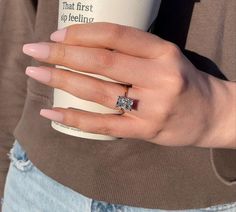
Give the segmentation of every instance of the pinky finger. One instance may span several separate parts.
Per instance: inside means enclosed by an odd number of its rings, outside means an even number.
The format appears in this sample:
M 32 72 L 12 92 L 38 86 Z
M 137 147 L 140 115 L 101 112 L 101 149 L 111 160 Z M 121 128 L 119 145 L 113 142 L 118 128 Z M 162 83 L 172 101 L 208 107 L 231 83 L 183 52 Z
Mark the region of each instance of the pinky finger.
M 125 115 L 113 114 L 103 114 L 90 112 L 77 109 L 73 109 L 53 108 L 53 110 L 43 109 L 40 111 L 40 115 L 44 117 L 53 121 L 59 122 L 65 125 L 77 128 L 85 132 L 112 136 L 122 138 L 140 138 L 141 140 L 142 135 L 140 135 L 140 131 L 142 120 L 136 117 L 129 114 Z

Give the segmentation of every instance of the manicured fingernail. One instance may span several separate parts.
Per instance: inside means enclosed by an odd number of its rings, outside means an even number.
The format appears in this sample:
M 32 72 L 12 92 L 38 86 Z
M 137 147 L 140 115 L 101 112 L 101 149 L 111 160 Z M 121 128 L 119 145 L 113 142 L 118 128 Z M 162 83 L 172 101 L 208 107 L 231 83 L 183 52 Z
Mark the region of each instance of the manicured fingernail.
M 39 43 L 33 43 L 31 44 L 25 44 L 23 47 L 23 52 L 27 55 L 37 58 L 42 59 L 47 59 L 49 57 L 50 49 L 48 45 L 47 44 Z
M 64 118 L 62 113 L 52 110 L 46 109 L 41 109 L 40 114 L 42 116 L 48 119 L 58 122 L 63 122 L 63 118 Z
M 51 72 L 49 70 L 38 67 L 27 67 L 26 72 L 25 70 L 25 74 L 34 79 L 44 83 L 48 83 L 51 79 Z
M 50 39 L 53 41 L 57 42 L 61 42 L 65 40 L 66 33 L 67 29 L 65 28 L 63 29 L 61 29 L 51 34 Z

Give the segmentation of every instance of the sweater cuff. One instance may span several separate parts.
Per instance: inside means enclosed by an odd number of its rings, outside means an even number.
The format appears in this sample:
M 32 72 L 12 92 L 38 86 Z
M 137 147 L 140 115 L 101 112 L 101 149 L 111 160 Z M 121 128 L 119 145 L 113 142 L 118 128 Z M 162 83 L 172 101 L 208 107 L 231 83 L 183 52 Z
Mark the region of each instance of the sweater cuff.
M 223 183 L 227 185 L 236 185 L 236 150 L 226 149 L 211 149 L 210 154 L 211 152 L 211 161 L 213 169 L 218 179 Z

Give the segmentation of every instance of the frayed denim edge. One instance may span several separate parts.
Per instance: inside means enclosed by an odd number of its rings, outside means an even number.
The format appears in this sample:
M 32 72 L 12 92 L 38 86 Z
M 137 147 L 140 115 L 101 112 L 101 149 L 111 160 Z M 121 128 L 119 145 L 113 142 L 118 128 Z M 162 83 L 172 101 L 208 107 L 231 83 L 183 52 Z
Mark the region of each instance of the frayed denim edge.
M 32 162 L 29 159 L 25 160 L 21 160 L 16 158 L 14 154 L 14 146 L 13 146 L 10 151 L 11 152 L 7 154 L 13 165 L 14 166 L 19 170 L 25 172 L 25 171 L 29 171 L 33 166 Z

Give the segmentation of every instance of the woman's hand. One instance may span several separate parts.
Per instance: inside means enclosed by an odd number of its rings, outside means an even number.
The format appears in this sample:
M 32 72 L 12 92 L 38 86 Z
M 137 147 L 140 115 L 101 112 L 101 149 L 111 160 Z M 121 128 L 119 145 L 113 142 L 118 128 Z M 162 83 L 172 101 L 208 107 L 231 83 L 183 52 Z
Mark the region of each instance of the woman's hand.
M 236 147 L 234 128 L 233 124 L 235 120 L 231 115 L 236 111 L 226 101 L 232 101 L 234 84 L 219 80 L 197 70 L 181 52 L 177 46 L 154 35 L 134 28 L 108 23 L 92 23 L 94 24 L 74 25 L 52 34 L 51 39 L 58 43 L 48 43 L 28 44 L 24 46 L 23 51 L 36 59 L 47 63 L 60 65 L 84 72 L 98 74 L 123 83 L 132 84 L 127 97 L 139 100 L 136 110 L 126 112 L 122 115 L 93 113 L 86 111 L 71 109 L 56 108 L 41 111 L 42 116 L 69 126 L 75 127 L 87 132 L 110 135 L 117 137 L 142 139 L 157 144 L 172 146 L 178 146 L 191 145 L 203 147 Z M 66 91 L 82 99 L 92 101 L 114 109 L 116 105 L 117 97 L 124 94 L 125 90 L 124 85 L 94 78 L 83 74 L 47 67 L 28 67 L 26 71 L 27 75 L 49 86 Z

